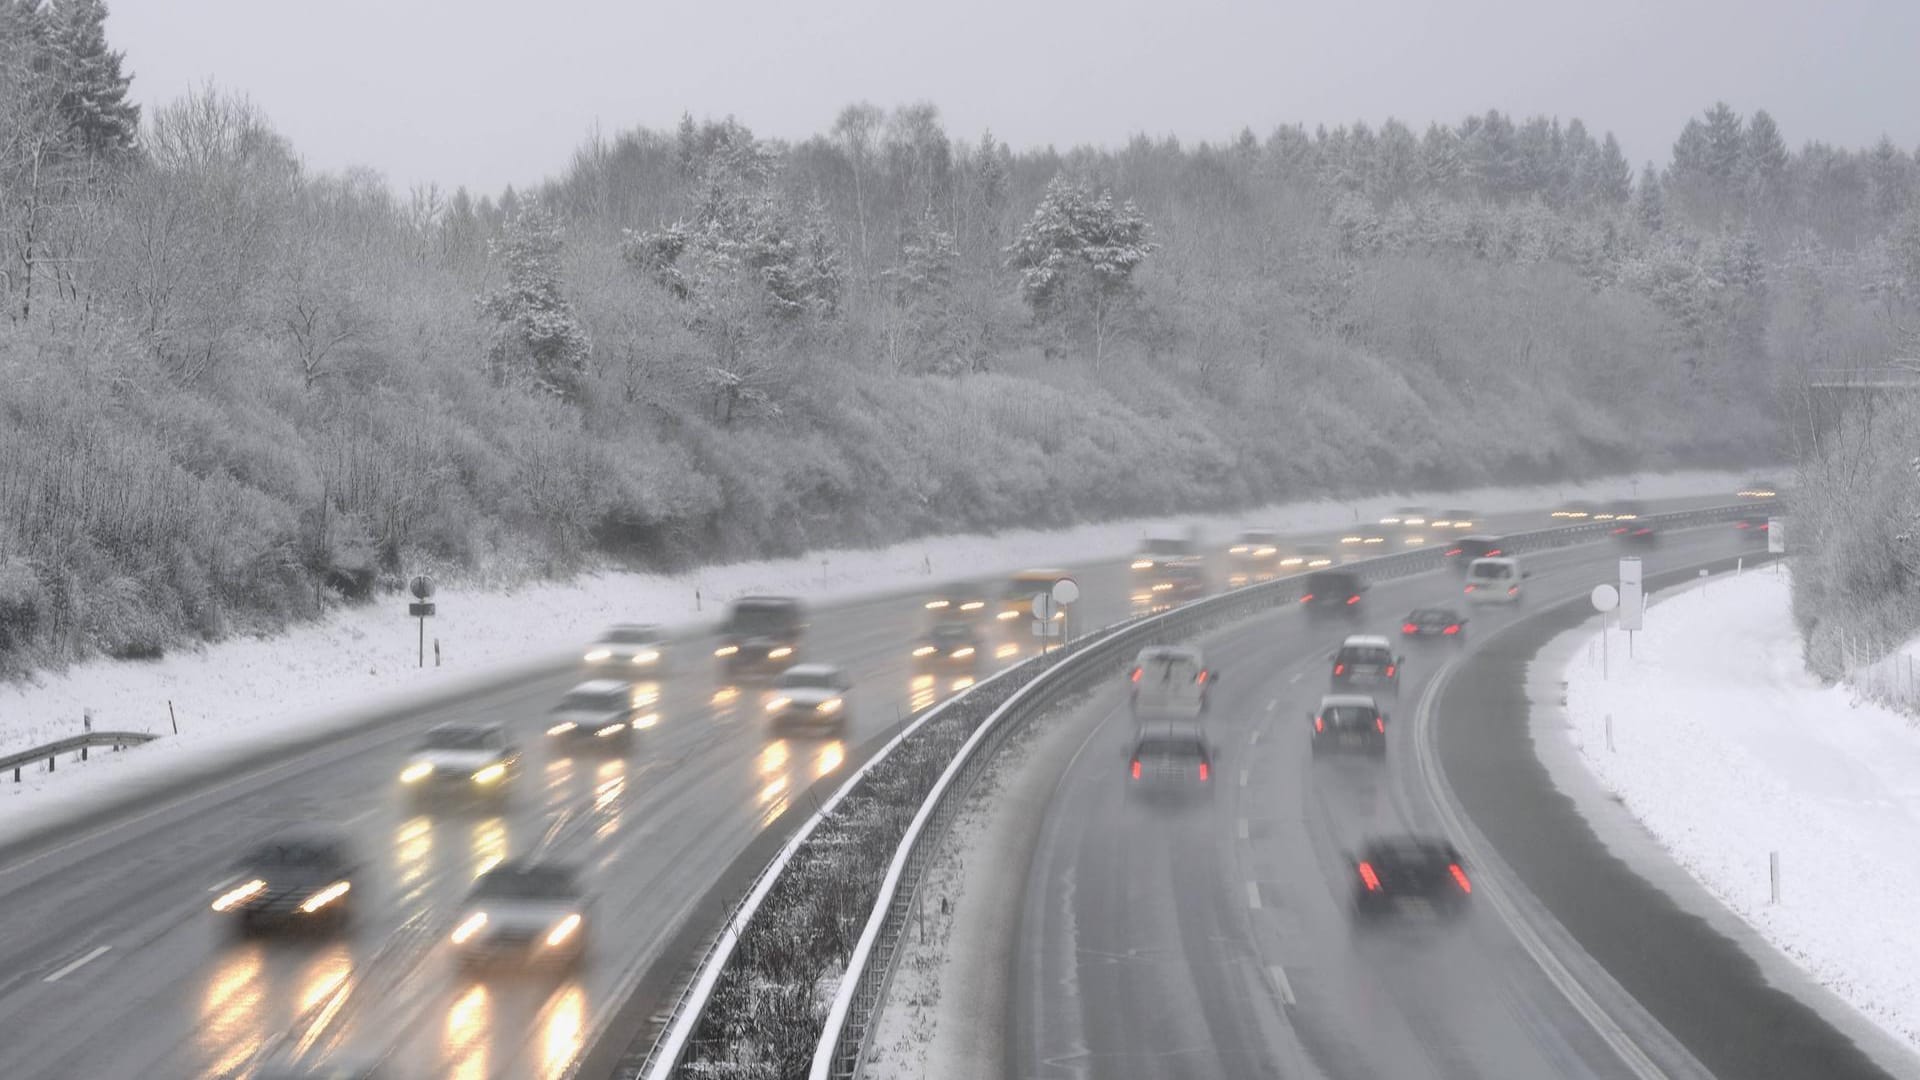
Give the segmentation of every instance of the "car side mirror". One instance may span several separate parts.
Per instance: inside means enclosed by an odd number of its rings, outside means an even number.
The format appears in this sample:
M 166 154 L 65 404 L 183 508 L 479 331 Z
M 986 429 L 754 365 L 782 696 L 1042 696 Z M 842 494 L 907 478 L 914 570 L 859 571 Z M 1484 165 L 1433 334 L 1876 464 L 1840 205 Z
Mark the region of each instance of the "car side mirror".
M 1521 575 L 1523 579 L 1530 578 L 1532 575 L 1531 571 L 1523 571 L 1522 575 Z

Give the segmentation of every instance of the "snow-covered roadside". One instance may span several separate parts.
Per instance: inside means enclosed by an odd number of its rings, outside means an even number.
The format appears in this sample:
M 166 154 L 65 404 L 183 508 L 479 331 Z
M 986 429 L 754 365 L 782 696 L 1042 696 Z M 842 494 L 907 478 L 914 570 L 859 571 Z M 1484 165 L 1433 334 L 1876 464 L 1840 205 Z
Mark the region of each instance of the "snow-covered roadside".
M 1565 665 L 1568 736 L 1588 770 L 1708 892 L 1800 967 L 1910 1049 L 1920 1050 L 1920 924 L 1912 910 L 1920 885 L 1920 730 L 1892 709 L 1857 702 L 1847 688 L 1824 686 L 1805 671 L 1789 607 L 1789 580 L 1784 571 L 1766 569 L 1696 587 L 1651 606 L 1631 659 L 1617 630 L 1604 678 L 1594 632 Z M 1770 900 L 1769 854 L 1780 857 L 1781 901 Z
M 150 663 L 90 662 L 27 684 L 0 687 L 0 753 L 77 733 L 89 712 L 97 729 L 159 731 L 168 737 L 136 752 L 99 756 L 86 766 L 0 783 L 0 833 L 14 834 L 58 813 L 53 803 L 91 791 L 159 780 L 189 761 L 235 755 L 264 744 L 341 725 L 356 715 L 452 691 L 507 669 L 562 661 L 601 628 L 613 622 L 642 620 L 683 626 L 714 618 L 728 598 L 752 592 L 789 593 L 823 602 L 910 589 L 931 581 L 999 574 L 1027 566 L 1121 555 L 1146 533 L 1197 528 L 1205 537 L 1218 537 L 1249 523 L 1300 531 L 1333 528 L 1404 502 L 1471 507 L 1483 513 L 1535 507 L 1566 498 L 1602 498 L 1630 491 L 1644 498 L 1732 491 L 1742 478 L 1732 473 L 1688 472 L 1618 478 L 1581 484 L 1373 498 L 1354 504 L 1307 502 L 1234 515 L 1140 519 L 1065 529 L 933 538 L 878 549 L 822 552 L 798 558 L 709 567 L 681 574 L 606 574 L 503 592 L 442 586 L 428 634 L 440 644 L 442 667 L 416 668 L 416 623 L 404 615 L 404 598 L 388 598 L 270 638 L 235 640 Z

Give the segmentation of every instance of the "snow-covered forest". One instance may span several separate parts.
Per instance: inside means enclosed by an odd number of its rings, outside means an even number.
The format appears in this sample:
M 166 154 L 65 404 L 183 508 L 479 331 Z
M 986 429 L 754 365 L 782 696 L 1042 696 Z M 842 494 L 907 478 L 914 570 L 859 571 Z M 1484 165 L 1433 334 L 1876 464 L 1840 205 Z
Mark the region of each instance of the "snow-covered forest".
M 420 567 L 497 581 L 563 573 L 602 560 L 661 566 L 932 532 L 1242 505 L 1329 491 L 1538 479 L 1668 463 L 1740 464 L 1784 454 L 1775 404 L 1803 367 L 1876 363 L 1899 353 L 1920 296 L 1920 163 L 1903 147 L 1791 146 L 1769 117 L 1716 106 L 1681 126 L 1667 161 L 1635 168 L 1596 123 L 1490 112 L 1419 132 L 1385 117 L 1329 130 L 1288 127 L 1191 145 L 1144 135 L 1121 147 L 1012 149 L 985 133 L 947 132 L 934 104 L 851 105 L 802 142 L 762 139 L 731 119 L 593 136 L 536 191 L 395 190 L 374 173 L 316 174 L 244 94 L 213 86 L 142 116 L 96 0 L 0 0 L 0 672 L 97 652 L 136 657 L 194 640 L 270 628 L 381 589 Z

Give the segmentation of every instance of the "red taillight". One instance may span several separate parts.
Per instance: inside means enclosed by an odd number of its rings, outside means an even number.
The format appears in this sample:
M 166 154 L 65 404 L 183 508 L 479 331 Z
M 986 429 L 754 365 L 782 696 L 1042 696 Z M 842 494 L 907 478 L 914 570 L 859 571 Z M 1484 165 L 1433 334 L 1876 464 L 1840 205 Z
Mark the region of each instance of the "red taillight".
M 1314 595 L 1310 593 L 1308 594 L 1304 594 L 1300 599 L 1301 604 L 1308 603 L 1314 599 Z
M 1735 528 L 1741 530 L 1749 529 L 1751 526 L 1749 522 L 1742 521 L 1736 523 Z
M 1445 552 L 1446 557 L 1455 557 L 1459 556 L 1463 553 L 1463 549 L 1459 548 L 1453 548 Z
M 1358 871 L 1367 891 L 1380 891 L 1380 882 L 1376 872 L 1369 862 L 1361 861 L 1358 865 Z
M 1394 676 L 1396 668 L 1394 665 L 1388 665 L 1385 670 L 1385 675 L 1390 678 Z
M 1476 586 L 1472 584 L 1465 585 L 1465 592 L 1470 593 L 1476 590 Z
M 1353 595 L 1348 598 L 1346 602 L 1350 606 L 1358 603 L 1360 599 L 1360 595 Z
M 1324 720 L 1319 716 L 1314 717 L 1314 726 L 1316 733 L 1324 732 Z
M 1507 591 L 1510 596 L 1517 595 L 1519 588 L 1516 584 L 1516 586 L 1510 586 Z
M 1199 780 L 1203 781 L 1208 781 L 1210 777 L 1210 767 L 1208 763 L 1203 761 L 1199 764 L 1198 769 Z
M 1133 779 L 1140 779 L 1142 772 L 1142 766 L 1140 761 L 1136 757 L 1131 764 L 1131 775 Z
M 1402 631 L 1406 634 L 1416 634 L 1419 630 L 1418 625 L 1411 622 L 1403 624 Z
M 1131 681 L 1136 683 L 1140 681 L 1143 674 L 1143 668 L 1137 667 L 1132 670 L 1131 677 Z
M 1626 527 L 1620 527 L 1612 530 L 1613 535 L 1622 535 L 1628 533 L 1629 529 Z
M 1488 551 L 1486 557 L 1498 557 L 1503 554 L 1503 550 L 1495 548 Z
M 1208 679 L 1210 672 L 1203 669 L 1196 675 L 1195 680 L 1197 683 L 1204 684 Z
M 1343 674 L 1345 665 L 1342 663 L 1336 663 L 1334 668 L 1333 675 L 1338 676 Z
M 1376 716 L 1376 727 L 1378 732 L 1384 734 L 1384 717 Z
M 1463 892 L 1471 893 L 1472 889 L 1471 884 L 1462 867 L 1457 862 L 1449 865 L 1450 873 Z
M 1454 635 L 1458 633 L 1460 629 L 1459 624 L 1451 624 L 1444 628 L 1443 633 L 1445 635 Z

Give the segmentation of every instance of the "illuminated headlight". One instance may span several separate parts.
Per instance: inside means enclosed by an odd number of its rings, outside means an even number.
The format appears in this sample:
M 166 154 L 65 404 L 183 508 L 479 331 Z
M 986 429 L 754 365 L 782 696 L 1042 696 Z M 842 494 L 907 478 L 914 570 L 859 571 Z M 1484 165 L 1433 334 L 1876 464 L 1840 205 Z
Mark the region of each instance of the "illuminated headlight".
M 996 651 L 996 658 L 1003 658 L 1015 655 L 1019 652 L 1019 646 L 1015 644 L 1006 644 L 999 647 Z
M 1458 529 L 1469 529 L 1473 528 L 1475 523 L 1471 520 L 1462 520 L 1454 522 L 1454 527 Z
M 1426 518 L 1419 516 L 1410 516 L 1403 519 L 1402 524 L 1410 526 L 1418 526 L 1426 524 Z
M 595 662 L 607 660 L 611 657 L 611 650 L 604 648 L 596 648 L 586 653 L 584 659 L 588 662 Z
M 1385 539 L 1382 537 L 1374 536 L 1364 537 L 1363 543 L 1369 545 L 1383 543 Z
M 1166 582 L 1162 582 L 1152 585 L 1152 592 L 1160 592 L 1171 591 L 1173 584 Z
M 431 776 L 435 770 L 433 765 L 428 762 L 417 762 L 407 766 L 400 774 L 400 778 L 403 783 L 416 783 Z
M 1304 560 L 1298 556 L 1291 556 L 1282 559 L 1279 564 L 1285 567 L 1295 567 L 1303 564 Z
M 820 702 L 816 707 L 817 712 L 830 715 L 839 711 L 843 704 L 843 699 L 839 697 L 833 697 Z
M 1437 519 L 1430 523 L 1435 527 L 1438 528 L 1452 527 L 1453 523 L 1451 519 Z
M 1383 525 L 1396 525 L 1401 523 L 1401 519 L 1397 515 L 1380 518 L 1379 523 Z
M 477 784 L 486 785 L 494 784 L 503 779 L 506 773 L 506 767 L 504 763 L 495 763 L 486 766 L 474 772 L 470 778 Z
M 930 645 L 924 645 L 914 649 L 912 654 L 916 657 L 923 657 L 932 654 L 937 651 L 935 647 Z
M 1247 553 L 1250 549 L 1245 545 L 1235 545 L 1229 549 L 1229 553 L 1237 555 Z
M 487 925 L 488 917 L 485 912 L 475 912 L 459 924 L 451 934 L 451 941 L 456 945 L 463 945 L 472 938 Z
M 264 880 L 254 879 L 223 894 L 212 902 L 211 908 L 217 912 L 225 912 L 252 899 L 266 889 L 267 884 Z
M 715 650 L 714 656 L 723 658 L 733 656 L 739 652 L 739 647 L 736 645 L 725 645 Z
M 957 649 L 951 653 L 951 657 L 955 659 L 963 659 L 971 657 L 976 654 L 974 647 L 969 646 Z
M 639 717 L 632 723 L 632 727 L 636 730 L 640 730 L 649 729 L 657 725 L 660 716 L 656 713 L 648 713 Z
M 626 722 L 618 722 L 603 727 L 596 731 L 596 737 L 609 737 L 626 730 L 627 726 Z
M 1016 610 L 1008 610 L 997 613 L 996 619 L 1003 621 L 1017 619 L 1021 613 Z
M 1151 600 L 1151 593 L 1137 593 L 1132 595 L 1132 600 L 1137 603 L 1143 603 Z
M 660 653 L 656 650 L 649 649 L 636 653 L 632 659 L 633 663 L 639 665 L 647 665 L 655 663 L 660 659 Z
M 564 721 L 548 728 L 546 733 L 551 736 L 565 735 L 575 730 L 578 725 L 572 721 Z
M 1277 549 L 1270 546 L 1258 547 L 1254 552 L 1255 556 L 1266 557 L 1277 554 Z
M 1417 546 L 1425 543 L 1425 537 L 1410 536 L 1405 538 L 1405 544 L 1412 546 Z
M 924 606 L 927 610 L 938 610 L 947 608 L 950 603 L 948 600 L 940 599 L 926 602 Z
M 766 710 L 769 712 L 778 712 L 782 710 L 792 703 L 792 698 L 783 696 L 770 699 L 766 704 Z
M 1058 621 L 1062 620 L 1066 617 L 1066 613 L 1063 611 L 1056 611 L 1052 617 L 1052 621 Z
M 582 916 L 577 913 L 570 913 L 557 923 L 551 930 L 544 941 L 548 947 L 559 947 L 575 934 L 582 922 Z
M 1364 538 L 1356 535 L 1342 536 L 1339 542 L 1343 544 L 1355 544 L 1362 543 Z
M 1317 557 L 1307 565 L 1314 568 L 1330 566 L 1331 560 L 1325 557 Z
M 1155 565 L 1152 559 L 1136 559 L 1131 564 L 1131 569 L 1138 570 L 1150 569 Z
M 769 659 L 782 659 L 792 655 L 793 649 L 790 647 L 781 646 L 770 650 L 767 655 Z
M 980 610 L 985 606 L 984 601 L 976 601 L 963 602 L 960 606 L 960 611 L 976 611 Z
M 299 906 L 302 913 L 312 914 L 343 896 L 350 890 L 350 881 L 338 881 L 311 896 Z

